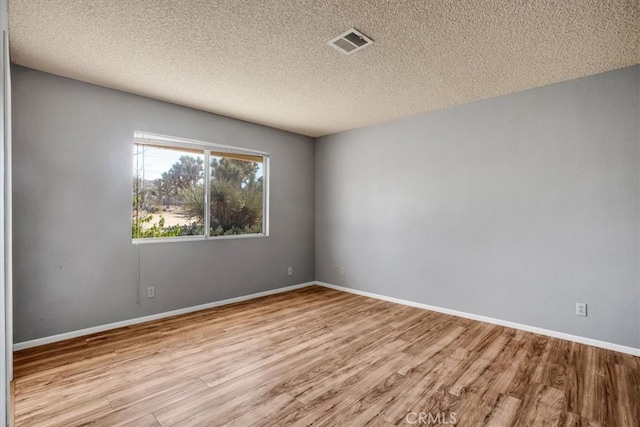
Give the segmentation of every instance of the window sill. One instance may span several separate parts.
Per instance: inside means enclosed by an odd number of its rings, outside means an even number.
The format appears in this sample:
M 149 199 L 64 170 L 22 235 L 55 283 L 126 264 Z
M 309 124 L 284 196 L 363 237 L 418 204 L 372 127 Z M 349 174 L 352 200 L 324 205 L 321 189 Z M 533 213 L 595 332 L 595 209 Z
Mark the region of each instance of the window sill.
M 163 243 L 180 242 L 205 241 L 225 240 L 234 239 L 242 239 L 253 238 L 268 237 L 268 234 L 262 233 L 258 233 L 254 234 L 240 234 L 234 235 L 212 236 L 194 236 L 172 237 L 147 238 L 139 239 L 132 239 L 132 244 L 136 245 L 141 244 Z

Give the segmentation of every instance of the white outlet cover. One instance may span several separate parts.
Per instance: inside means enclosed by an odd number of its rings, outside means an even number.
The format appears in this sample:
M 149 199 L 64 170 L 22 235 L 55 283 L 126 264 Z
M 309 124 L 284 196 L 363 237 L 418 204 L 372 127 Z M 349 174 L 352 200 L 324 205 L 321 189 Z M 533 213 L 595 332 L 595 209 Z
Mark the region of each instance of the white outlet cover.
M 587 304 L 585 303 L 576 303 L 576 316 L 587 317 Z

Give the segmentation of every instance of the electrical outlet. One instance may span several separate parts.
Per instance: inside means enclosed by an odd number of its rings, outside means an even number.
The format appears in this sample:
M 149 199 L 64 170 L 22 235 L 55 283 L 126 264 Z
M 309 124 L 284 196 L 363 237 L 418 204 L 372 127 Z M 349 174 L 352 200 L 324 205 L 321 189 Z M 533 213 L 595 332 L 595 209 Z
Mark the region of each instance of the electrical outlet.
M 152 287 L 148 287 L 147 290 L 148 298 L 154 298 L 155 296 L 155 287 L 151 286 Z
M 288 268 L 288 274 L 289 276 L 293 275 L 293 268 L 294 267 L 290 266 Z
M 576 316 L 587 317 L 587 304 L 585 303 L 576 303 Z
M 340 267 L 340 275 L 345 276 L 346 274 L 346 269 L 343 265 L 343 267 Z

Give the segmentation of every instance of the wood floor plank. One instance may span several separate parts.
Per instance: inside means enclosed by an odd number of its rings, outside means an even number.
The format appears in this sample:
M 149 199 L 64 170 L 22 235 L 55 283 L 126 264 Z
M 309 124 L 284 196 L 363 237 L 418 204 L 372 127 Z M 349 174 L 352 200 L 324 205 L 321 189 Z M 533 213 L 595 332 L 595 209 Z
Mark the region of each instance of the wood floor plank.
M 640 418 L 640 358 L 485 323 L 312 286 L 302 289 L 64 341 L 15 353 L 15 426 L 141 426 L 264 425 L 275 426 L 318 425 L 379 426 L 408 425 L 406 417 L 411 411 L 443 421 L 454 415 L 459 426 L 635 426 Z
M 491 363 L 494 362 L 507 343 L 505 338 L 501 336 L 497 336 L 494 340 L 486 349 L 478 354 L 474 362 L 464 374 L 452 385 L 448 392 L 457 396 L 460 396 L 464 389 L 486 371 Z
M 515 419 L 515 425 L 538 426 L 543 426 L 556 425 L 560 422 L 562 410 L 565 406 L 563 393 L 560 390 L 540 384 L 533 383 L 531 387 L 527 389 L 524 400 L 518 409 Z
M 521 401 L 511 396 L 501 395 L 494 410 L 490 413 L 489 417 L 486 421 L 485 425 L 489 427 L 501 427 L 514 425 L 515 418 L 517 414 L 518 409 L 521 405 Z
M 533 381 L 533 377 L 547 346 L 549 338 L 543 336 L 532 334 L 528 334 L 525 344 L 527 348 L 527 353 L 518 367 L 517 373 L 514 377 L 509 390 L 509 394 L 524 401 L 525 395 Z
M 367 371 L 360 371 L 346 378 L 333 382 L 331 388 L 327 389 L 322 394 L 316 393 L 298 396 L 298 400 L 309 403 L 314 407 L 313 411 L 307 412 L 306 416 L 291 425 L 327 424 L 332 422 L 336 425 L 348 425 L 349 415 L 359 414 L 367 408 L 361 405 L 361 399 L 378 385 L 384 382 L 390 373 L 396 372 L 406 363 L 409 356 L 401 353 L 392 353 L 379 360 Z
M 45 407 L 38 411 L 16 414 L 16 426 L 24 425 L 27 426 L 58 426 L 81 425 L 102 417 L 112 411 L 112 409 L 107 399 L 94 397 L 86 397 L 82 398 L 67 398 L 63 409 L 60 404 L 50 408 Z M 55 396 L 58 401 L 62 397 L 56 394 Z
M 599 423 L 569 412 L 562 412 L 558 425 L 558 427 L 602 427 Z M 627 424 L 622 424 L 619 426 L 631 427 L 638 424 L 634 423 Z
M 443 385 L 447 381 L 451 381 L 449 377 L 453 371 L 457 370 L 467 357 L 468 353 L 465 349 L 457 348 L 452 351 L 448 356 L 440 361 L 435 368 L 428 372 L 422 377 L 415 375 L 411 384 L 405 388 L 401 394 L 392 402 L 384 408 L 380 415 L 384 419 L 389 422 L 395 424 L 400 423 L 406 416 L 410 412 L 429 412 L 432 408 L 432 396 L 439 391 L 444 389 Z
M 613 395 L 611 398 L 616 400 L 618 404 L 614 408 L 615 414 L 615 418 L 620 426 L 631 426 L 640 420 L 640 405 L 637 403 L 640 398 L 640 384 L 632 382 L 628 367 L 623 365 L 614 365 L 615 384 L 615 388 L 612 393 Z

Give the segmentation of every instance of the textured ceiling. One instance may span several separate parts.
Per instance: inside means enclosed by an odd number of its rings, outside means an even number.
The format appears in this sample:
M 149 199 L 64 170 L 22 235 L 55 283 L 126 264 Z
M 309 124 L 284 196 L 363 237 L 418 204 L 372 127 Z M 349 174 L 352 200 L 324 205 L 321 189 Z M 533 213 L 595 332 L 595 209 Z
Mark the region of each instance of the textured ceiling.
M 222 1 L 172 0 L 9 0 L 11 51 L 14 63 L 51 73 L 307 135 L 318 136 L 571 79 L 640 63 L 640 0 L 454 0 L 442 1 L 234 0 Z M 353 26 L 375 40 L 374 44 L 347 57 L 325 43 Z

